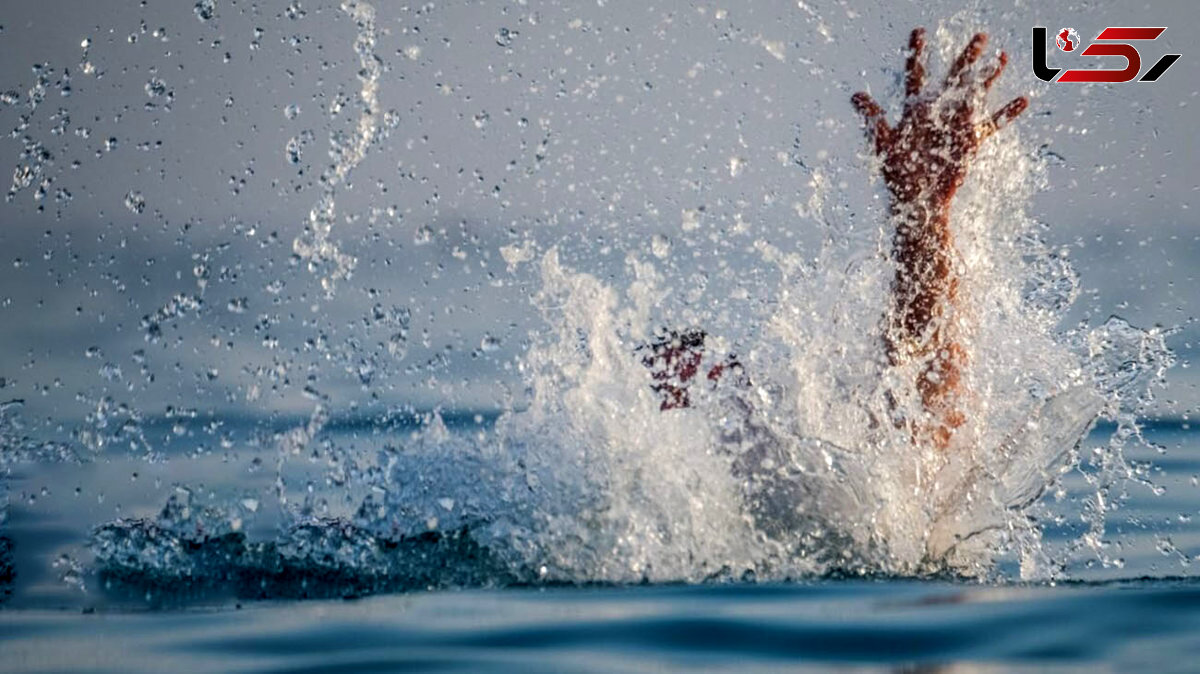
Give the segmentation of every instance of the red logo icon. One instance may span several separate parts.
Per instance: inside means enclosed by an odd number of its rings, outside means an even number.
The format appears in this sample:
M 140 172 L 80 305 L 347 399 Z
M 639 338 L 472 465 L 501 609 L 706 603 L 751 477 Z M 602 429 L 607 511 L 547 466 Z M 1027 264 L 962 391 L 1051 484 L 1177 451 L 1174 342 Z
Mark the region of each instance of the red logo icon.
M 1038 78 L 1048 82 L 1111 83 L 1121 83 L 1135 80 L 1141 70 L 1141 56 L 1137 48 L 1127 42 L 1138 41 L 1154 41 L 1165 31 L 1166 27 L 1106 27 L 1097 37 L 1095 42 L 1078 53 L 1083 56 L 1119 56 L 1126 60 L 1125 69 L 1070 69 L 1057 76 L 1062 69 L 1047 67 L 1047 28 L 1038 26 L 1033 28 L 1033 71 Z M 1144 82 L 1153 82 L 1163 75 L 1172 64 L 1180 58 L 1181 54 L 1165 54 L 1137 81 Z M 1073 28 L 1064 28 L 1055 35 L 1055 43 L 1062 52 L 1076 52 L 1080 43 L 1078 34 Z
M 1056 44 L 1060 50 L 1067 52 L 1072 52 L 1077 48 L 1080 42 L 1077 31 L 1073 28 L 1063 28 L 1056 36 Z

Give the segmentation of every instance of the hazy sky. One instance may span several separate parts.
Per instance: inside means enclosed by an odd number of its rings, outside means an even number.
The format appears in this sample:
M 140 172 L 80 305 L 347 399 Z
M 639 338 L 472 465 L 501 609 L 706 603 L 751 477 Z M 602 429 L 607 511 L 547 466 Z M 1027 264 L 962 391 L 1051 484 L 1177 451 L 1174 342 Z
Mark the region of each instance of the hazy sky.
M 532 239 L 540 249 L 561 241 L 577 267 L 605 275 L 619 269 L 623 253 L 665 235 L 692 258 L 669 271 L 682 280 L 725 255 L 747 280 L 760 273 L 739 251 L 759 237 L 791 251 L 813 246 L 823 234 L 798 219 L 794 205 L 808 200 L 813 170 L 829 176 L 845 214 L 871 211 L 859 125 L 847 99 L 864 86 L 895 107 L 903 44 L 911 27 L 947 21 L 960 41 L 982 26 L 1012 58 L 998 95 L 1031 94 L 1034 106 L 1021 122 L 1022 142 L 1048 158 L 1048 188 L 1028 206 L 1053 242 L 1069 247 L 1086 290 L 1070 320 L 1117 313 L 1140 325 L 1182 325 L 1172 343 L 1186 351 L 1196 332 L 1200 164 L 1195 128 L 1200 83 L 1191 36 L 1200 26 L 1200 6 L 1193 2 L 1082 2 L 1051 10 L 1039 2 L 632 2 L 376 2 L 382 136 L 337 192 L 338 221 L 330 238 L 359 260 L 354 275 L 326 300 L 315 276 L 292 257 L 292 245 L 319 199 L 332 134 L 353 134 L 360 112 L 356 26 L 336 3 L 215 1 L 211 19 L 188 2 L 9 2 L 0 9 L 0 91 L 1 161 L 21 186 L 0 207 L 0 355 L 1 399 L 25 398 L 32 417 L 79 418 L 105 396 L 154 416 L 172 407 L 250 412 L 311 410 L 313 396 L 326 396 L 335 410 L 409 402 L 493 407 L 516 378 L 506 367 L 536 321 L 527 299 L 537 286 L 528 267 L 510 271 L 498 248 Z M 1108 25 L 1167 25 L 1163 38 L 1141 48 L 1146 62 L 1172 51 L 1184 56 L 1158 83 L 1082 87 L 1041 83 L 1030 70 L 1030 30 L 1035 25 L 1075 27 L 1086 41 Z M 1200 401 L 1187 372 L 1178 370 L 1167 411 L 1179 412 Z M 681 212 L 703 208 L 699 232 L 682 232 Z M 402 360 L 395 336 L 407 320 L 409 332 Z M 1056 63 L 1079 57 L 1051 51 Z

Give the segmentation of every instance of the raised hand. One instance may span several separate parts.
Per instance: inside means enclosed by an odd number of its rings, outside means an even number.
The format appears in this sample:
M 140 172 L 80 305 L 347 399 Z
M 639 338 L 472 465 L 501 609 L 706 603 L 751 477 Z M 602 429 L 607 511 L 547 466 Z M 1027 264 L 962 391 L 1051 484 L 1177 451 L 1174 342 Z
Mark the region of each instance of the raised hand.
M 1029 106 L 1026 97 L 1015 98 L 992 114 L 981 117 L 976 113 L 1008 62 L 1002 51 L 993 63 L 977 68 L 987 42 L 987 34 L 977 33 L 949 69 L 939 89 L 926 88 L 925 31 L 919 27 L 911 33 L 905 80 L 905 105 L 898 125 L 890 126 L 880 105 L 866 92 L 855 93 L 851 101 L 864 118 L 869 139 L 882 162 L 881 169 L 891 197 L 891 211 L 897 227 L 892 248 L 897 267 L 885 341 L 890 362 L 895 366 L 918 359 L 926 363 L 916 384 L 929 419 L 913 424 L 914 436 L 943 449 L 948 446 L 953 433 L 964 421 L 960 402 L 961 374 L 968 357 L 959 338 L 958 267 L 949 220 L 951 199 L 966 178 L 968 164 L 983 142 Z
M 910 36 L 911 52 L 906 62 L 905 105 L 901 120 L 894 128 L 889 125 L 882 109 L 868 93 L 858 92 L 851 100 L 864 118 L 876 152 L 882 158 L 884 179 L 896 203 L 924 202 L 928 205 L 946 207 L 965 177 L 968 163 L 984 140 L 1026 109 L 1029 100 L 1024 97 L 1015 98 L 990 116 L 978 121 L 975 112 L 1007 64 L 1007 55 L 1001 51 L 994 65 L 981 74 L 971 67 L 982 57 L 987 41 L 987 34 L 977 33 L 952 65 L 938 91 L 925 90 L 926 71 L 924 62 L 925 30 L 917 27 Z

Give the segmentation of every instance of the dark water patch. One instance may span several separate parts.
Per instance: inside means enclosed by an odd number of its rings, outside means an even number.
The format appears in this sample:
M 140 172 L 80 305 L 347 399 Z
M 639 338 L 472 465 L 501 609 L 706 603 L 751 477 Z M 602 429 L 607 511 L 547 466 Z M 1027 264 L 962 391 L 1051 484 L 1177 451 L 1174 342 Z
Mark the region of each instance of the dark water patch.
M 442 657 L 444 658 L 390 656 L 392 657 L 370 659 L 356 658 L 342 659 L 335 663 L 264 670 L 264 672 L 273 672 L 299 674 L 341 674 L 348 671 L 371 673 L 378 672 L 421 671 L 464 671 L 464 667 L 471 667 L 473 671 L 505 671 L 496 668 L 495 663 L 479 662 L 469 662 L 464 658 Z M 540 672 L 555 672 L 563 670 L 550 667 L 522 667 L 522 671 L 533 673 Z
M 450 532 L 433 531 L 411 536 L 381 537 L 345 521 L 330 519 L 294 526 L 276 541 L 252 542 L 241 532 L 210 534 L 176 531 L 152 521 L 140 520 L 112 523 L 98 528 L 92 539 L 101 586 L 110 600 L 158 605 L 183 605 L 194 601 L 211 602 L 226 597 L 242 599 L 296 599 L 351 598 L 374 594 L 452 587 L 487 587 L 516 584 L 519 580 L 472 539 L 467 528 Z
M 4 536 L 0 536 L 0 604 L 6 602 L 12 595 L 16 578 L 16 574 L 15 565 L 13 557 L 13 543 L 11 539 Z

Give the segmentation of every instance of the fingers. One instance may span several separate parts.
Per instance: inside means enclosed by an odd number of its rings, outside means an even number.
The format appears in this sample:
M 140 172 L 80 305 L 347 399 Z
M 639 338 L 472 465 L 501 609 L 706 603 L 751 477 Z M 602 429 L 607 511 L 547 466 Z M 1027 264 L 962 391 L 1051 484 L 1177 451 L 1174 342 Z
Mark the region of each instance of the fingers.
M 987 77 L 983 84 L 984 91 L 988 91 L 1003 72 L 1007 64 L 1008 58 L 1006 52 L 1001 52 L 999 56 L 997 65 L 993 72 Z
M 993 115 L 992 122 L 996 124 L 997 128 L 1002 127 L 1020 114 L 1028 107 L 1029 102 L 1028 98 L 1022 96 L 1014 99 L 1008 103 Z
M 1029 106 L 1029 100 L 1023 96 L 1012 100 L 995 113 L 991 118 L 980 125 L 978 131 L 980 142 L 1005 126 L 1024 111 Z
M 925 45 L 925 29 L 916 27 L 911 33 L 909 46 L 911 51 L 906 63 L 906 75 L 905 84 L 906 96 L 911 97 L 916 96 L 924 85 L 925 71 L 923 60 L 923 53 Z
M 868 134 L 875 142 L 875 146 L 877 151 L 883 148 L 890 138 L 891 130 L 886 120 L 884 111 L 872 97 L 867 92 L 858 92 L 852 96 L 852 103 L 856 109 L 863 117 L 868 130 Z
M 947 74 L 946 81 L 947 86 L 957 84 L 961 79 L 963 74 L 968 67 L 977 61 L 987 43 L 987 35 L 983 33 L 977 33 L 956 60 Z
M 883 110 L 867 92 L 858 92 L 852 96 L 852 103 L 858 112 L 863 115 L 867 122 L 874 121 L 875 118 L 883 116 Z

